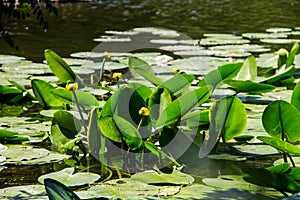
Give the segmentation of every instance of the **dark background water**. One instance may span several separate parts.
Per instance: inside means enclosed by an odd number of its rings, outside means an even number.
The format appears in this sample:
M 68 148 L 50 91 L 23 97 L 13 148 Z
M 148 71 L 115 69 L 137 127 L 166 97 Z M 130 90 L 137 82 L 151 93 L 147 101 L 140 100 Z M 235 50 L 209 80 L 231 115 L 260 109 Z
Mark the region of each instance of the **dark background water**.
M 63 3 L 56 4 L 59 14 L 57 17 L 52 14 L 45 13 L 46 19 L 50 25 L 48 29 L 45 33 L 34 19 L 27 21 L 19 22 L 11 20 L 4 23 L 7 29 L 14 34 L 13 39 L 20 46 L 20 51 L 14 51 L 0 39 L 0 53 L 15 54 L 24 56 L 35 61 L 43 61 L 43 49 L 50 48 L 56 51 L 63 56 L 67 56 L 71 53 L 79 51 L 90 51 L 99 43 L 93 42 L 93 38 L 104 34 L 105 30 L 127 30 L 137 27 L 153 26 L 172 29 L 188 35 L 194 39 L 198 39 L 202 37 L 203 33 L 229 33 L 240 34 L 246 32 L 264 32 L 266 28 L 275 27 L 300 27 L 300 0 L 162 0 L 164 1 L 156 0 L 113 0 L 115 1 L 104 0 L 97 2 Z

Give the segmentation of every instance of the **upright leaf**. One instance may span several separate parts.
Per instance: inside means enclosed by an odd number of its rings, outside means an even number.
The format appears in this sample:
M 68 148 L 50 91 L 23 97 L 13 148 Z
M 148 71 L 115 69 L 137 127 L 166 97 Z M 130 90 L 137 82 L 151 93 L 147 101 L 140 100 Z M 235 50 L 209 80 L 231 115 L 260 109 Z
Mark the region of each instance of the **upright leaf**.
M 52 120 L 52 124 L 57 124 L 59 127 L 62 133 L 69 139 L 75 138 L 75 137 L 81 129 L 81 122 L 72 114 L 66 111 L 58 111 L 54 113 L 54 116 Z
M 101 135 L 100 128 L 99 128 L 97 116 L 97 110 L 94 108 L 91 112 L 90 117 L 90 121 L 89 121 L 87 137 L 89 150 L 94 157 L 99 158 L 99 153 L 101 146 L 100 147 Z
M 116 142 L 121 142 L 121 134 L 118 129 L 112 117 L 110 116 L 105 116 L 107 117 L 100 118 L 99 122 L 99 126 L 103 135 L 109 139 Z
M 195 77 L 192 75 L 191 75 L 184 73 L 178 73 L 173 77 L 171 78 L 159 85 L 159 87 L 161 87 L 166 88 L 169 92 L 171 94 L 175 94 L 175 95 L 181 91 L 185 89 L 189 86 L 190 86 L 193 81 L 194 81 Z
M 182 117 L 190 111 L 197 105 L 199 105 L 203 103 L 207 100 L 208 100 L 211 94 L 211 87 L 207 86 L 204 86 L 204 87 L 196 89 L 185 94 L 174 101 L 167 106 L 160 115 L 158 119 L 157 118 L 156 127 L 158 128 L 162 128 L 160 127 L 165 126 L 175 122 L 180 118 Z
M 291 104 L 295 106 L 298 110 L 299 112 L 300 110 L 300 83 L 299 80 L 295 87 L 292 94 L 291 99 Z
M 291 142 L 295 142 L 300 139 L 299 125 L 300 123 L 300 114 L 299 112 L 294 106 L 287 102 L 282 100 L 276 100 L 267 106 L 264 111 L 262 117 L 262 122 L 265 129 L 271 136 L 277 138 L 281 138 L 282 140 L 283 134 L 287 139 L 287 140 Z
M 79 87 L 83 87 L 84 85 L 80 78 L 76 75 L 67 63 L 57 54 L 53 51 L 49 49 L 46 49 L 44 53 L 45 57 L 50 68 L 54 74 L 54 75 L 58 77 L 59 80 L 63 83 L 73 82 L 77 82 L 79 86 Z
M 48 178 L 44 180 L 44 182 L 46 191 L 50 200 L 80 200 L 80 198 L 66 186 L 59 182 L 53 179 Z
M 113 120 L 114 120 L 118 129 L 121 133 L 124 140 L 127 145 L 131 150 L 135 150 L 140 148 L 143 144 L 143 141 L 141 136 L 139 132 L 133 125 L 123 118 L 116 115 L 114 117 L 113 115 Z
M 252 55 L 253 56 L 249 56 L 244 62 L 237 76 L 236 77 L 237 80 L 247 80 L 254 81 L 256 79 L 257 75 L 257 66 L 255 57 Z
M 153 84 L 157 86 L 158 85 L 163 83 L 163 81 L 161 79 L 154 75 L 154 73 L 151 67 L 148 63 L 141 59 L 136 57 L 130 57 L 129 60 L 129 69 L 133 74 L 136 73 L 140 74 L 142 76 L 147 80 Z
M 222 83 L 222 81 L 233 79 L 239 72 L 243 64 L 244 63 L 235 63 L 233 64 L 228 64 L 218 67 L 218 69 L 212 71 L 207 74 L 198 84 L 198 86 L 211 85 L 215 88 L 217 86 Z
M 274 75 L 269 77 L 262 81 L 260 82 L 263 83 L 272 84 L 280 80 L 291 77 L 293 76 L 296 70 L 294 66 L 287 67 L 287 69 L 284 65 L 281 69 L 283 70 L 280 70 L 275 74 Z
M 157 120 L 159 116 L 162 112 L 172 101 L 171 96 L 166 88 L 157 87 L 149 97 L 148 108 L 150 108 L 150 115 L 152 120 Z
M 210 115 L 211 120 L 209 128 L 208 135 L 203 142 L 199 153 L 199 157 L 203 158 L 210 153 L 218 142 L 220 136 L 222 136 L 225 142 L 226 142 L 242 133 L 246 127 L 247 121 L 247 115 L 245 107 L 240 99 L 236 97 L 228 97 L 219 100 L 212 106 Z
M 291 66 L 292 65 L 293 65 L 295 57 L 298 52 L 299 48 L 299 43 L 298 42 L 294 43 L 294 44 L 292 48 L 286 61 L 286 68 Z
M 64 101 L 59 99 L 51 93 L 55 88 L 50 84 L 42 80 L 37 79 L 33 79 L 31 82 L 33 92 L 39 102 L 44 109 L 47 109 L 56 107 L 63 107 L 63 104 L 67 101 Z

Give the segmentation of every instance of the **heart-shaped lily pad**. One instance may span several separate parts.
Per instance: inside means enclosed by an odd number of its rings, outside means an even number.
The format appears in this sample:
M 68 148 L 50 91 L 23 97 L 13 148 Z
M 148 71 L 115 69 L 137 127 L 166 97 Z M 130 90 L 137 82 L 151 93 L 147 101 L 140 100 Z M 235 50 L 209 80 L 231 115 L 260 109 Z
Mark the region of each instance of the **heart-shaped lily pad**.
M 38 181 L 43 184 L 44 183 L 44 179 L 49 178 L 54 179 L 60 182 L 69 187 L 75 186 L 79 186 L 93 183 L 100 179 L 100 175 L 94 173 L 86 172 L 81 172 L 73 174 L 75 170 L 74 168 L 66 168 L 60 171 L 47 174 L 43 175 L 38 178 Z

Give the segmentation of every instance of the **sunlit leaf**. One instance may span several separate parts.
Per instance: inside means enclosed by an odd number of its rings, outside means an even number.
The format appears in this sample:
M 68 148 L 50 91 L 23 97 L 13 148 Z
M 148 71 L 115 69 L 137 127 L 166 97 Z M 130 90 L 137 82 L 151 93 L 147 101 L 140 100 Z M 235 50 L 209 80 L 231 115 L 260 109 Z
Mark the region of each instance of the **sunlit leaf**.
M 46 191 L 50 200 L 80 200 L 80 198 L 66 186 L 58 181 L 55 180 L 50 178 L 48 178 L 44 180 L 44 182 Z
M 256 60 L 254 56 L 249 56 L 244 62 L 237 76 L 236 77 L 237 80 L 247 80 L 254 81 L 256 79 L 257 75 L 257 69 Z
M 242 92 L 252 94 L 259 94 L 267 92 L 269 92 L 275 89 L 275 87 L 271 85 L 267 84 L 252 82 L 252 81 L 234 80 L 228 80 L 224 82 L 232 87 L 229 89 L 232 89 L 237 92 Z
M 267 106 L 263 113 L 262 118 L 263 125 L 266 131 L 273 137 L 278 138 L 282 138 L 283 133 L 290 143 L 291 142 L 295 142 L 300 139 L 299 125 L 300 123 L 300 114 L 298 110 L 291 104 L 285 101 L 281 100 L 276 100 Z
M 300 148 L 295 145 L 289 143 L 280 139 L 264 136 L 258 136 L 257 139 L 258 139 L 269 145 L 270 145 L 275 148 L 285 153 L 289 154 L 300 155 Z

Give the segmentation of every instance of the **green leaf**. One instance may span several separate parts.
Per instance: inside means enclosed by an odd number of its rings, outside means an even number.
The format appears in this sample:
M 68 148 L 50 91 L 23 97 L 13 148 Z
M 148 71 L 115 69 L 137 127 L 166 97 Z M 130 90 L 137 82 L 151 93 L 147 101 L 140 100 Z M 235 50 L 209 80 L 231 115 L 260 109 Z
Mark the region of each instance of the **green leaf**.
M 191 75 L 184 73 L 176 73 L 174 76 L 161 84 L 158 86 L 161 87 L 166 88 L 170 94 L 174 94 L 175 95 L 185 89 L 189 86 L 190 86 L 193 81 L 194 81 L 195 77 L 192 75 Z
M 183 117 L 182 120 L 186 120 L 187 126 L 190 127 L 196 127 L 205 125 L 209 125 L 210 124 L 209 115 L 209 110 L 200 110 L 196 111 L 190 112 Z
M 300 191 L 300 185 L 299 183 L 283 174 L 275 173 L 263 168 L 243 168 L 243 171 L 249 175 L 250 176 L 244 176 L 243 179 L 251 183 L 259 185 L 273 188 L 280 191 L 284 191 L 288 192 L 295 193 Z
M 294 60 L 296 55 L 297 55 L 299 48 L 299 43 L 298 42 L 294 43 L 294 44 L 290 52 L 286 61 L 286 68 L 289 67 L 294 64 Z
M 50 84 L 42 80 L 37 79 L 33 79 L 31 82 L 33 92 L 39 102 L 44 109 L 63 107 L 63 105 L 66 101 L 61 100 L 59 99 L 50 92 L 56 89 Z
M 96 107 L 100 106 L 99 105 L 99 103 L 96 97 L 87 92 L 84 92 L 80 90 L 76 90 L 74 91 L 77 97 L 79 104 L 80 105 L 87 108 Z M 56 89 L 51 91 L 51 95 L 52 94 L 57 98 L 69 103 L 70 104 L 76 104 L 75 97 L 72 91 L 69 91 L 64 88 L 58 88 Z
M 48 178 L 44 180 L 44 182 L 46 191 L 50 200 L 80 200 L 80 198 L 73 192 L 67 187 L 63 184 L 53 179 Z
M 212 71 L 207 74 L 198 84 L 198 86 L 211 85 L 215 88 L 216 87 L 220 84 L 222 83 L 222 81 L 233 79 L 239 72 L 243 64 L 244 63 L 237 63 L 233 64 L 228 64 L 218 67 L 218 69 Z
M 18 132 L 5 130 L 0 130 L 0 140 L 6 140 L 4 139 L 9 138 L 16 137 L 18 134 Z
M 120 131 L 125 142 L 130 149 L 133 150 L 139 149 L 143 144 L 143 141 L 141 136 L 138 130 L 129 122 L 120 116 L 114 115 L 113 118 L 119 131 Z
M 11 87 L 2 85 L 0 85 L 0 93 L 2 97 L 2 95 L 15 94 L 21 94 L 22 92 L 23 91 L 16 88 Z
M 159 87 L 157 87 L 149 97 L 148 108 L 150 108 L 150 116 L 152 120 L 157 120 L 162 112 L 172 101 L 171 95 L 169 93 L 167 89 Z
M 295 142 L 300 139 L 299 125 L 300 123 L 300 114 L 298 110 L 291 104 L 285 101 L 281 100 L 276 100 L 267 106 L 264 111 L 262 117 L 262 122 L 265 129 L 272 137 L 278 138 L 282 138 L 282 134 L 285 134 L 285 138 L 286 136 L 289 142 Z
M 251 81 L 233 80 L 228 80 L 224 82 L 232 87 L 229 89 L 232 89 L 237 92 L 242 92 L 252 94 L 259 94 L 267 92 L 269 92 L 275 89 L 275 87 L 271 85 L 267 84 L 253 82 Z
M 34 96 L 33 96 L 22 86 L 16 82 L 11 80 L 9 80 L 7 81 L 18 89 L 21 90 L 21 91 L 26 93 L 26 97 L 27 95 L 31 100 L 35 100 Z M 1 92 L 1 88 L 0 90 Z
M 88 172 L 80 172 L 73 174 L 75 170 L 75 169 L 71 167 L 72 168 L 66 168 L 62 170 L 59 171 L 46 174 L 43 175 L 38 178 L 38 181 L 42 184 L 43 184 L 45 179 L 50 178 L 54 179 L 69 187 L 86 185 L 87 184 L 91 184 L 95 182 L 99 179 L 100 179 L 100 175 L 94 173 Z
M 116 142 L 121 142 L 121 136 L 119 131 L 116 126 L 115 122 L 114 122 L 112 117 L 108 116 L 106 117 L 100 118 L 99 122 L 99 126 L 103 135 L 107 137 L 109 139 Z
M 284 163 L 277 165 L 266 168 L 267 169 L 272 172 L 277 173 L 278 173 L 282 174 L 286 172 L 291 168 L 291 164 L 287 163 Z
M 257 139 L 258 139 L 269 145 L 270 145 L 275 148 L 285 153 L 289 154 L 300 155 L 300 148 L 295 145 L 289 143 L 280 139 L 264 136 L 258 136 Z
M 156 85 L 162 84 L 163 82 L 161 79 L 154 75 L 154 73 L 151 67 L 148 63 L 141 59 L 136 57 L 130 57 L 129 60 L 129 69 L 133 74 L 136 73 L 140 74 L 142 76 L 147 80 L 153 84 Z
M 97 114 L 97 110 L 94 108 L 90 113 L 90 118 L 89 122 L 88 129 L 87 137 L 89 150 L 93 156 L 95 156 L 97 159 L 99 155 L 99 151 L 101 147 L 100 145 L 101 135 L 100 129 L 98 123 Z
M 72 139 L 75 138 L 75 137 L 81 129 L 81 122 L 72 114 L 66 111 L 58 111 L 54 113 L 54 118 L 53 116 L 52 123 L 53 125 L 56 124 L 58 125 L 60 130 L 68 139 Z
M 256 79 L 257 75 L 257 66 L 255 57 L 252 55 L 253 56 L 249 56 L 244 62 L 237 76 L 236 77 L 237 80 L 247 80 L 254 81 Z
M 194 178 L 191 176 L 187 174 L 185 174 L 179 171 L 180 170 L 173 169 L 173 172 L 169 174 L 158 171 L 159 172 L 151 170 L 142 172 L 141 173 L 137 173 L 132 176 L 131 179 L 135 181 L 141 181 L 139 182 L 155 185 L 188 185 L 193 183 L 194 182 Z
M 242 133 L 246 127 L 247 121 L 247 115 L 245 107 L 240 99 L 236 97 L 228 97 L 219 100 L 212 105 L 210 116 L 211 120 L 208 133 L 208 137 L 206 137 L 200 149 L 199 155 L 202 159 L 213 150 L 218 141 L 220 136 L 222 136 L 225 142 L 226 142 Z
M 274 83 L 282 79 L 287 78 L 293 76 L 296 70 L 294 66 L 291 66 L 287 68 L 286 69 L 284 65 L 281 70 L 280 70 L 274 75 L 269 77 L 262 81 L 261 82 L 261 83 L 265 83 L 270 84 Z
M 183 95 L 168 105 L 163 111 L 157 120 L 156 125 L 154 125 L 158 128 L 168 125 L 175 122 L 186 114 L 197 105 L 199 105 L 203 103 L 207 100 L 208 100 L 211 94 L 211 87 L 207 86 L 204 87 L 200 88 L 199 88 L 189 92 Z
M 148 141 L 144 142 L 145 149 L 146 148 L 156 156 L 159 157 L 163 156 L 162 155 L 162 151 L 159 150 L 158 147 L 151 142 L 149 141 Z
M 300 168 L 298 167 L 294 167 L 289 169 L 291 169 L 291 171 L 290 172 L 285 175 L 297 181 L 300 181 Z
M 295 106 L 298 110 L 299 112 L 300 110 L 300 82 L 299 80 L 295 87 L 292 94 L 291 99 L 291 104 Z
M 65 83 L 72 82 L 77 82 L 79 86 L 80 87 L 84 87 L 84 85 L 80 78 L 76 75 L 67 63 L 57 54 L 53 51 L 49 49 L 46 49 L 44 53 L 46 59 L 49 66 L 52 71 L 58 78 L 61 82 L 67 84 Z

